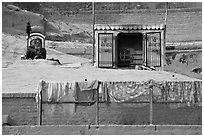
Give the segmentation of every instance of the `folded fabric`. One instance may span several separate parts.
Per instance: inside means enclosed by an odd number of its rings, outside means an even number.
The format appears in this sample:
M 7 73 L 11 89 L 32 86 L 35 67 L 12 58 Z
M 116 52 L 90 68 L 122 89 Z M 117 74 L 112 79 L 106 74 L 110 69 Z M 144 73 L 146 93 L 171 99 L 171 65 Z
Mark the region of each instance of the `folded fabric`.
M 87 82 L 89 81 L 81 82 L 75 82 L 77 83 L 79 88 L 80 88 L 80 91 L 94 90 L 97 90 L 99 86 L 99 81 L 97 80 L 93 80 L 95 81 Z
M 110 100 L 107 87 L 107 82 L 106 81 L 102 82 L 101 82 L 100 86 L 101 84 L 100 88 L 101 87 L 100 91 L 102 92 L 99 92 L 100 96 L 101 96 L 101 100 L 100 101 L 108 103 L 110 102 Z
M 96 92 L 98 92 L 99 83 L 96 79 L 95 81 L 89 82 L 76 82 L 75 91 L 75 100 L 78 101 L 82 101 L 86 102 L 90 101 L 94 101 L 95 99 Z

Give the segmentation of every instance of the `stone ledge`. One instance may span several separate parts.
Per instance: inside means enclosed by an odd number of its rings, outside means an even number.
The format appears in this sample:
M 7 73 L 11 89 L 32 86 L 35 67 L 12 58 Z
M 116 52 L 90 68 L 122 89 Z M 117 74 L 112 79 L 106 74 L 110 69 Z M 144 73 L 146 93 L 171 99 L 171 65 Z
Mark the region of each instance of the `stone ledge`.
M 2 93 L 2 98 L 35 98 L 36 94 L 37 93 Z
M 154 134 L 163 135 L 201 135 L 202 133 L 202 125 L 150 125 L 132 125 L 128 126 L 120 125 L 65 125 L 61 126 L 57 125 L 53 125 L 47 126 L 48 125 L 45 125 L 41 126 L 3 126 L 2 129 L 2 134 L 5 135 L 57 135 L 150 135 Z

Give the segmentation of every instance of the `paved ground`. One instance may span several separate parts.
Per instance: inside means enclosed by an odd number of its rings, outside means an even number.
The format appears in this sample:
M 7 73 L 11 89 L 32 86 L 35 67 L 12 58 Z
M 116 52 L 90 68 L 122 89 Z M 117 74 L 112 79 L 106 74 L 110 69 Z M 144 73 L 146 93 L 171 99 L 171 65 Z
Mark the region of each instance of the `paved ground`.
M 162 71 L 156 72 L 158 71 L 135 70 L 102 69 L 91 66 L 90 60 L 76 57 L 69 55 L 59 55 L 58 58 L 64 67 L 62 67 L 55 62 L 42 60 L 18 60 L 13 64 L 6 68 L 2 68 L 2 89 L 3 93 L 8 92 L 35 92 L 38 83 L 41 79 L 51 81 L 84 81 L 85 79 L 90 80 L 96 80 L 94 79 L 105 81 L 147 81 L 151 79 L 158 81 L 171 80 L 169 81 L 176 80 L 197 80 L 186 76 L 168 72 Z M 82 66 L 78 68 L 70 68 L 70 64 L 70 63 L 77 62 L 82 64 Z M 77 67 L 78 64 L 75 63 L 73 66 Z
M 148 126 L 139 126 L 135 125 L 133 126 L 107 125 L 93 126 L 85 125 L 75 126 L 71 125 L 73 126 L 28 126 L 8 127 L 3 127 L 2 130 L 2 134 L 5 135 L 11 135 L 9 134 L 16 135 L 151 135 L 155 134 L 162 135 L 201 135 L 202 133 L 202 126 L 162 126 L 156 125 Z

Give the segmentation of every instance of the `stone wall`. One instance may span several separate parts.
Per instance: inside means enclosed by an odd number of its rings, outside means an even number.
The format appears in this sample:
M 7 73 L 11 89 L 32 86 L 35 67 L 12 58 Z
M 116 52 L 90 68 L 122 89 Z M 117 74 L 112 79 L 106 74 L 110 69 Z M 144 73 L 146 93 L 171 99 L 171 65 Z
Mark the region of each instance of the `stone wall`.
M 100 103 L 99 108 L 99 124 L 106 125 L 111 125 L 115 124 L 120 125 L 149 125 L 149 104 L 112 103 L 110 104 Z M 2 103 L 2 115 L 9 115 L 12 120 L 14 121 L 15 125 L 37 125 L 38 118 L 38 114 L 37 105 L 35 98 L 35 94 L 23 94 L 19 93 L 17 94 L 3 94 Z M 189 107 L 184 105 L 182 107 L 178 107 L 178 105 L 172 104 L 173 105 L 161 104 L 153 104 L 153 124 L 162 125 L 202 125 L 202 106 Z M 45 109 L 43 109 L 43 116 L 42 125 L 95 125 L 96 109 L 94 104 L 90 106 L 78 105 L 76 107 L 76 113 L 70 115 L 66 112 L 70 110 L 64 110 L 61 104 L 57 104 L 53 109 L 53 114 L 45 113 Z M 47 105 L 43 105 L 44 108 Z

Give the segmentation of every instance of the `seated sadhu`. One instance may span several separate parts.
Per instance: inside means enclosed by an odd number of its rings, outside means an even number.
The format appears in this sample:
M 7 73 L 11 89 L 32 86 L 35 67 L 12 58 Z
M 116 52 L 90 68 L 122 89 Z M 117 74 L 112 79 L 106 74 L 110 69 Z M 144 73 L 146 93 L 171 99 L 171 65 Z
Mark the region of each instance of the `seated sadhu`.
M 33 59 L 46 59 L 46 51 L 43 47 L 42 49 L 42 43 L 41 39 L 37 38 L 38 39 L 33 39 L 30 43 L 30 45 L 27 50 L 26 59 L 30 59 L 28 58 Z

